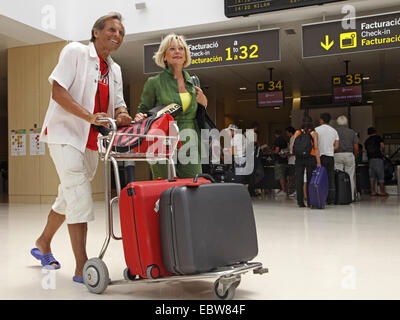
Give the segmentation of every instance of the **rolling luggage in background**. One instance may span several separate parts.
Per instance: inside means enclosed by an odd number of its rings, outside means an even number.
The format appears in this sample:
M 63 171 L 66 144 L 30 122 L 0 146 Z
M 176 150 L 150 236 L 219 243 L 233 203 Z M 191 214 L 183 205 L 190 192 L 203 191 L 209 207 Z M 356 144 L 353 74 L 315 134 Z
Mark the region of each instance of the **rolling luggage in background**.
M 335 197 L 335 204 L 342 205 L 350 204 L 352 202 L 351 185 L 350 176 L 346 172 L 339 170 L 335 170 L 335 186 L 336 190 Z
M 161 276 L 165 276 L 169 274 L 163 266 L 161 252 L 159 232 L 159 220 L 158 201 L 162 192 L 167 189 L 175 186 L 189 184 L 194 179 L 170 179 L 168 180 L 142 181 L 129 183 L 121 192 L 119 203 L 120 219 L 121 229 L 125 259 L 131 277 L 138 275 L 143 278 L 157 278 Z M 197 183 L 210 183 L 205 179 L 200 179 Z
M 164 267 L 171 272 L 182 275 L 201 273 L 220 267 L 251 260 L 257 255 L 258 250 L 256 229 L 253 210 L 250 196 L 246 187 L 240 184 L 225 183 L 198 184 L 194 183 L 190 186 L 182 186 L 171 188 L 163 192 L 160 199 L 160 235 Z
M 357 191 L 361 194 L 370 194 L 371 190 L 370 182 L 369 177 L 369 168 L 367 164 L 362 164 L 357 166 L 356 171 L 356 185 Z
M 320 166 L 315 168 L 312 174 L 311 180 L 308 187 L 309 189 L 309 198 L 308 202 L 311 208 L 317 208 L 321 209 L 325 207 L 326 202 L 328 194 L 328 176 L 325 167 Z

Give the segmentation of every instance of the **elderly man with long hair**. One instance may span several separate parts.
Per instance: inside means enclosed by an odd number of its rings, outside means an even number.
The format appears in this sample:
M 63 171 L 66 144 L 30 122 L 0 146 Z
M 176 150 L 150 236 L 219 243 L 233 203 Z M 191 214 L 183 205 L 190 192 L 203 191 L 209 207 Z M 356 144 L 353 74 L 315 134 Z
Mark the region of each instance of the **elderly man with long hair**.
M 47 223 L 42 233 L 36 242 L 36 247 L 31 250 L 31 254 L 46 268 L 59 269 L 61 265 L 54 257 L 51 250 L 51 242 L 59 227 L 66 221 L 76 262 L 75 274 L 72 281 L 83 283 L 82 275 L 84 264 L 88 260 L 86 252 L 87 222 L 94 220 L 92 193 L 90 181 L 94 178 L 98 162 L 97 143 L 98 132 L 96 126 L 104 125 L 98 118 L 105 117 L 116 117 L 118 125 L 128 125 L 132 119 L 129 115 L 124 101 L 121 71 L 119 66 L 111 59 L 110 54 L 121 46 L 125 33 L 120 13 L 111 13 L 98 19 L 92 29 L 92 37 L 88 46 L 77 42 L 70 43 L 63 48 L 57 65 L 49 77 L 49 81 L 52 86 L 52 94 L 43 125 L 40 140 L 47 143 L 60 180 L 57 197 L 48 216 Z

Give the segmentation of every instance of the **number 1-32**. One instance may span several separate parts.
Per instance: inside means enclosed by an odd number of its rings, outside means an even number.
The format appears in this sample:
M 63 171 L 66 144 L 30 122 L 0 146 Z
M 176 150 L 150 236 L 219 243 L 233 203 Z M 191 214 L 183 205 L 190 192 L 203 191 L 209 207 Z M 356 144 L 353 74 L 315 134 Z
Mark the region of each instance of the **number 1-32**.
M 249 58 L 251 59 L 259 57 L 257 53 L 258 53 L 258 45 L 252 45 L 248 48 L 247 46 L 242 46 L 239 48 L 240 52 L 240 55 L 235 55 L 235 58 L 236 60 L 238 56 L 238 58 L 243 60 Z M 232 48 L 229 47 L 225 49 L 227 52 L 227 56 L 226 60 L 228 61 L 233 60 L 232 55 Z M 250 55 L 249 53 L 248 51 L 250 51 Z

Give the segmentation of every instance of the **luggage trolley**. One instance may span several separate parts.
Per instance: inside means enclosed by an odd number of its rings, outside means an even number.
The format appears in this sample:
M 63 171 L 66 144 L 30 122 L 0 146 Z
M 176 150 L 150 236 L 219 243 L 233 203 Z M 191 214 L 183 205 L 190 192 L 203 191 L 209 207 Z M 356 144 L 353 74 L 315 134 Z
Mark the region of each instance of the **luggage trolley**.
M 218 278 L 214 283 L 214 293 L 220 299 L 225 300 L 229 300 L 233 299 L 236 289 L 240 283 L 241 279 L 241 275 L 251 271 L 255 274 L 263 274 L 268 272 L 268 268 L 263 268 L 262 263 L 258 262 L 252 262 L 240 263 L 215 269 L 209 272 L 191 275 L 162 277 L 158 278 L 138 278 L 131 275 L 127 267 L 123 272 L 123 280 L 112 281 L 109 277 L 109 273 L 103 258 L 110 242 L 111 238 L 115 240 L 123 240 L 115 235 L 113 223 L 113 205 L 118 202 L 121 190 L 118 166 L 118 161 L 124 161 L 131 160 L 135 161 L 162 160 L 168 161 L 168 173 L 170 178 L 175 177 L 176 173 L 173 157 L 179 141 L 179 130 L 175 122 L 172 126 L 173 135 L 169 136 L 148 135 L 117 133 L 116 120 L 109 118 L 103 118 L 98 121 L 108 122 L 111 128 L 109 135 L 98 137 L 100 146 L 99 150 L 100 158 L 105 164 L 104 168 L 105 180 L 106 230 L 106 237 L 98 258 L 90 258 L 85 264 L 83 272 L 84 283 L 88 290 L 93 293 L 100 294 L 104 292 L 109 285 L 118 285 L 136 283 L 147 283 L 171 281 L 185 281 L 202 279 L 207 278 Z M 136 151 L 123 153 L 114 151 L 112 147 L 116 138 L 122 135 L 132 136 L 141 138 L 158 140 L 162 144 L 168 146 L 168 149 L 162 147 L 162 152 L 151 154 L 144 152 L 140 153 L 140 145 Z M 111 199 L 111 184 L 109 180 L 110 169 L 109 162 L 113 166 L 117 195 Z

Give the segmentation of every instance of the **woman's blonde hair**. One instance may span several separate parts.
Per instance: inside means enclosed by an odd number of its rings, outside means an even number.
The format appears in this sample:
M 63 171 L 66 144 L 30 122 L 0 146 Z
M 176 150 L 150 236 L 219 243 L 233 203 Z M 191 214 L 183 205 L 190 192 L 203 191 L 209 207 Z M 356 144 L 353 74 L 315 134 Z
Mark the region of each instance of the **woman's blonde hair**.
M 181 43 L 183 46 L 185 50 L 186 56 L 186 61 L 185 61 L 183 66 L 184 68 L 190 65 L 191 63 L 191 56 L 189 48 L 185 40 L 184 36 L 180 35 L 177 35 L 172 33 L 172 34 L 167 35 L 162 41 L 160 45 L 158 50 L 153 57 L 154 60 L 156 64 L 160 67 L 164 69 L 167 67 L 167 63 L 164 61 L 165 55 L 166 52 L 172 41 L 175 40 Z

